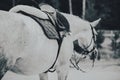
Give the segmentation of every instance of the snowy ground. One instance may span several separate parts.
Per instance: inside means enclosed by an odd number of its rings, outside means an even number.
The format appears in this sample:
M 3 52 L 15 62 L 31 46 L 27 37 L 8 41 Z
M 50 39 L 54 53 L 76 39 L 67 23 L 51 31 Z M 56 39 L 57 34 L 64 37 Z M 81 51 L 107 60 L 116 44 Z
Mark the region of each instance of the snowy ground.
M 85 73 L 81 72 L 71 68 L 70 72 L 68 76 L 68 79 L 66 80 L 120 80 L 120 60 L 113 60 L 105 61 L 104 60 L 100 61 L 98 63 L 98 60 L 95 64 L 95 67 L 91 69 L 90 68 L 90 66 L 86 66 L 89 67 L 88 69 L 86 68 L 81 67 L 82 69 L 88 71 Z M 32 76 L 27 76 L 29 77 L 13 74 L 15 73 L 9 72 L 8 72 L 2 80 L 39 80 L 39 79 L 38 75 Z M 49 73 L 49 80 L 57 80 L 57 76 L 56 73 Z

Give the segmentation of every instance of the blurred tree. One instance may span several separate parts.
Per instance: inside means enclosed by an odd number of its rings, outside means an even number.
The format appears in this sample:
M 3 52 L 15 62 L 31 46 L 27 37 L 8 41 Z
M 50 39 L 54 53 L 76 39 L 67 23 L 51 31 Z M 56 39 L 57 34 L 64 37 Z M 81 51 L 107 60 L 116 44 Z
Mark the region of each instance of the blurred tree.
M 96 42 L 97 46 L 97 48 L 102 48 L 101 44 L 103 43 L 105 38 L 103 34 L 104 34 L 104 31 L 100 30 L 98 30 L 97 33 L 98 33 Z
M 67 0 L 60 0 L 60 11 L 62 12 L 69 13 L 69 1 Z
M 87 5 L 86 6 L 86 14 L 85 18 L 90 21 L 92 21 L 100 17 L 102 18 L 101 25 L 102 26 L 98 28 L 103 29 L 119 29 L 120 31 L 120 26 L 119 19 L 120 21 L 120 17 L 119 13 L 120 15 L 120 10 L 119 9 L 120 5 L 118 4 L 120 4 L 120 0 L 111 0 L 113 1 L 107 0 L 86 0 Z
M 115 36 L 112 38 L 112 44 L 111 42 L 112 49 L 114 52 L 114 56 L 112 57 L 116 58 L 120 57 L 120 41 L 117 40 L 120 39 L 120 31 L 115 31 L 113 32 Z
M 0 10 L 9 10 L 12 6 L 12 0 L 0 0 Z
M 74 0 L 72 1 L 73 5 L 73 14 L 81 17 L 82 15 L 82 0 Z
M 82 5 L 82 18 L 85 19 L 85 15 L 86 9 L 86 0 L 83 0 Z
M 13 7 L 14 5 L 18 5 L 20 4 L 32 6 L 39 8 L 38 5 L 41 3 L 45 3 L 49 4 L 55 8 L 57 8 L 58 10 L 59 6 L 59 0 L 12 0 Z
M 97 14 L 97 12 L 94 7 L 95 5 L 95 0 L 86 0 L 86 14 L 85 12 L 86 16 L 85 14 L 85 19 L 89 21 L 93 21 L 93 20 L 97 19 L 96 12 Z
M 59 2 L 60 4 L 59 0 L 43 0 L 42 2 L 49 4 L 54 7 L 54 8 L 59 9 Z
M 73 14 L 72 7 L 72 0 L 69 0 L 69 8 L 70 14 Z

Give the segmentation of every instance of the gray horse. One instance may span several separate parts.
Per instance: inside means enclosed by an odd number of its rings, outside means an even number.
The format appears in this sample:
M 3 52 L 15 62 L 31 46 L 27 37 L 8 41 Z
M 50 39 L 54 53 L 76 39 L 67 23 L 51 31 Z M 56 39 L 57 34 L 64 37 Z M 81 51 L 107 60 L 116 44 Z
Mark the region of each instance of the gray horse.
M 11 71 L 17 74 L 27 75 L 40 74 L 40 79 L 43 80 L 47 80 L 47 73 L 43 73 L 45 72 L 53 65 L 56 59 L 57 54 L 58 50 L 58 45 L 57 40 L 52 39 L 48 39 L 44 33 L 43 30 L 39 24 L 33 19 L 29 17 L 18 13 L 14 13 L 14 11 L 19 10 L 17 11 L 22 10 L 32 14 L 36 16 L 44 19 L 48 19 L 48 17 L 46 14 L 39 10 L 33 7 L 20 5 L 15 7 L 9 12 L 4 11 L 0 11 L 0 80 L 4 76 L 7 71 Z M 83 40 L 85 40 L 87 46 L 88 46 L 92 39 L 93 35 L 90 24 L 94 30 L 94 26 L 96 26 L 100 20 L 100 19 L 94 22 L 90 22 L 83 20 L 80 18 L 76 16 L 68 14 L 62 13 L 61 14 L 65 16 L 68 21 L 70 25 L 71 35 L 68 35 L 63 39 L 57 60 L 53 68 L 57 70 L 56 71 L 58 75 L 58 80 L 66 80 L 69 70 L 69 65 L 70 65 L 69 61 L 72 55 L 73 51 L 73 41 L 80 38 L 81 34 L 83 34 L 82 37 Z M 93 49 L 94 45 L 94 43 L 91 43 L 91 45 L 89 48 L 89 50 Z

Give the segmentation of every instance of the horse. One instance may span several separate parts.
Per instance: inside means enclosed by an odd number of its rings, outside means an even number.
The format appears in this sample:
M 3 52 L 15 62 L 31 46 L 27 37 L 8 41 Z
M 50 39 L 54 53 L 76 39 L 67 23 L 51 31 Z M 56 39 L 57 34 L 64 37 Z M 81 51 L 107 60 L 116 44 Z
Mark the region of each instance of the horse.
M 11 11 L 9 12 L 0 10 L 0 80 L 2 79 L 7 71 L 11 71 L 17 74 L 28 75 L 32 75 L 39 74 L 40 76 L 40 80 L 47 80 L 47 73 L 46 73 L 54 63 L 55 62 L 58 50 L 58 45 L 57 40 L 52 39 L 48 39 L 44 33 L 43 30 L 39 24 L 33 19 L 27 16 L 17 13 L 15 13 Z M 65 37 L 63 39 L 57 60 L 54 66 L 58 75 L 58 80 L 65 80 L 67 79 L 67 75 L 69 71 L 69 61 L 72 55 L 73 49 L 73 41 L 77 39 L 79 39 L 80 34 L 78 33 L 85 33 L 82 39 L 85 38 L 86 42 L 87 41 L 86 45 L 89 45 L 91 39 L 93 40 L 92 36 L 93 36 L 91 29 L 91 25 L 94 30 L 94 26 L 95 26 L 99 23 L 100 19 L 97 20 L 93 22 L 90 22 L 83 20 L 80 18 L 76 16 L 64 13 L 61 12 L 61 14 L 65 16 L 68 21 L 70 25 L 70 29 L 72 34 Z M 39 17 L 40 16 L 41 16 L 46 19 L 47 18 L 49 18 L 41 11 L 32 7 L 28 6 L 23 6 L 23 8 L 25 7 L 26 9 L 27 10 Z M 89 47 L 89 51 L 90 50 L 93 48 L 94 44 L 92 42 L 91 47 Z

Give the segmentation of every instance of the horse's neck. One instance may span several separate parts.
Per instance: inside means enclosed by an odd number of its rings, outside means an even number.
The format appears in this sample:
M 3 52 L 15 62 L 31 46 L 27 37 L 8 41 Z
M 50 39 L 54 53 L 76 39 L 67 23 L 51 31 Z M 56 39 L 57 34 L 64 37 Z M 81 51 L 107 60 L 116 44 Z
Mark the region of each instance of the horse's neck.
M 84 20 L 77 16 L 72 15 L 70 14 L 62 13 L 67 19 L 70 25 L 70 29 L 73 35 L 75 35 L 79 33 L 79 32 L 85 30 L 83 29 L 87 28 L 88 24 L 88 22 Z

